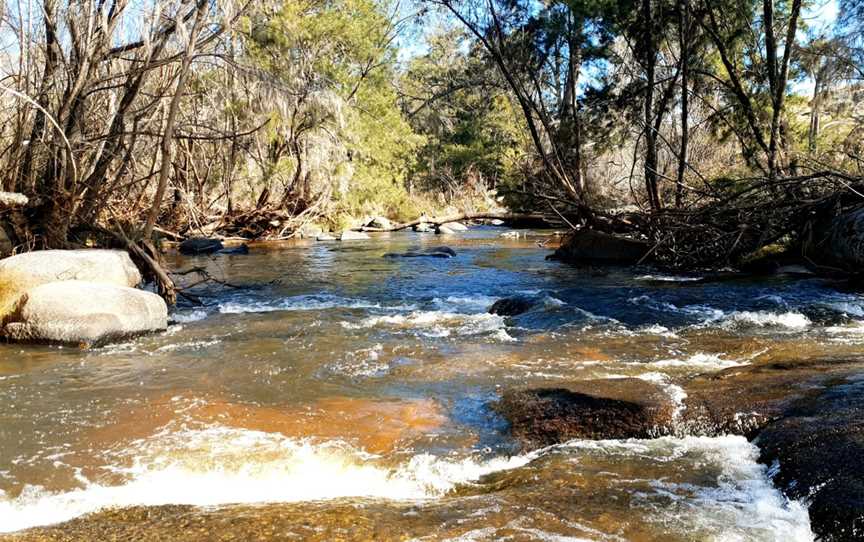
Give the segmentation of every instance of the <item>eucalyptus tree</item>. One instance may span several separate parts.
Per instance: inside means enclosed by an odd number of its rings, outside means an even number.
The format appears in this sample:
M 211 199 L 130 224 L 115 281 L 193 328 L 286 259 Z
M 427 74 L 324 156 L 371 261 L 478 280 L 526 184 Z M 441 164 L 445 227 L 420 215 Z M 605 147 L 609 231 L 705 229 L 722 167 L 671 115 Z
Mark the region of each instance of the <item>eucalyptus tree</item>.
M 533 146 L 543 176 L 584 215 L 590 216 L 592 212 L 586 201 L 583 150 L 583 116 L 580 110 L 580 96 L 589 82 L 586 74 L 603 62 L 614 38 L 613 27 L 620 13 L 630 9 L 629 2 L 557 0 L 542 3 L 529 0 L 425 0 L 431 4 L 439 6 L 454 17 L 474 36 L 484 49 L 512 94 Z

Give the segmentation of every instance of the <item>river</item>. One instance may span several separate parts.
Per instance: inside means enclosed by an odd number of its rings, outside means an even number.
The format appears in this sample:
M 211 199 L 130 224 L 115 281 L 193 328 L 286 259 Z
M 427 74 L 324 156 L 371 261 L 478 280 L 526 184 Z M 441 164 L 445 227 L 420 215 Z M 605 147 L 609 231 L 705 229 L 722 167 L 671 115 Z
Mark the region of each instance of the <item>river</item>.
M 490 407 L 504 388 L 602 378 L 636 377 L 660 384 L 683 409 L 683 380 L 696 374 L 788 356 L 856 356 L 864 342 L 864 298 L 816 278 L 706 280 L 643 269 L 580 269 L 549 261 L 534 232 L 521 239 L 501 239 L 501 229 L 480 227 L 445 242 L 458 252 L 455 258 L 384 258 L 382 254 L 442 244 L 442 238 L 409 233 L 382 234 L 368 241 L 253 246 L 250 254 L 189 258 L 169 256 L 173 269 L 202 266 L 239 288 L 208 284 L 195 290 L 205 305 L 177 307 L 168 332 L 98 349 L 0 346 L 0 534 L 72 520 L 69 539 L 382 540 L 813 540 L 805 504 L 787 500 L 771 484 L 768 469 L 757 462 L 758 449 L 742 437 L 666 436 L 652 440 L 581 441 L 525 452 L 508 436 L 506 423 Z M 486 313 L 494 300 L 517 294 L 538 299 L 532 311 L 509 319 Z

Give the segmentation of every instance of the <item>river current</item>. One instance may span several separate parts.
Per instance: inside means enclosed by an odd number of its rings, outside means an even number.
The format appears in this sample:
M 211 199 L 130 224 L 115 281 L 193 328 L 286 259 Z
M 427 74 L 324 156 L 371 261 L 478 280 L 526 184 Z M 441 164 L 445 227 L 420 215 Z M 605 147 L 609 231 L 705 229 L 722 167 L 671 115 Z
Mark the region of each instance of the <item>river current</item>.
M 858 355 L 864 342 L 864 298 L 821 279 L 792 277 L 754 279 L 667 275 L 654 270 L 577 268 L 549 261 L 540 234 L 504 240 L 499 229 L 482 227 L 453 238 L 407 233 L 377 235 L 368 241 L 253 246 L 250 254 L 190 258 L 169 256 L 174 270 L 202 266 L 234 286 L 204 285 L 194 290 L 204 305 L 180 304 L 168 332 L 94 350 L 0 345 L 0 534 L 77 519 L 98 527 L 102 537 L 122 521 L 142 524 L 131 538 L 184 539 L 195 525 L 219 525 L 212 539 L 261 540 L 784 540 L 813 540 L 805 503 L 789 501 L 771 484 L 769 469 L 757 462 L 758 449 L 742 437 L 668 436 L 650 440 L 576 441 L 523 453 L 508 435 L 506 423 L 490 407 L 504 388 L 591 379 L 634 377 L 661 384 L 678 407 L 684 409 L 683 381 L 690 376 L 768 359 Z M 486 312 L 494 300 L 515 295 L 537 298 L 535 309 L 510 319 Z M 383 254 L 445 244 L 457 251 L 455 258 L 383 258 Z

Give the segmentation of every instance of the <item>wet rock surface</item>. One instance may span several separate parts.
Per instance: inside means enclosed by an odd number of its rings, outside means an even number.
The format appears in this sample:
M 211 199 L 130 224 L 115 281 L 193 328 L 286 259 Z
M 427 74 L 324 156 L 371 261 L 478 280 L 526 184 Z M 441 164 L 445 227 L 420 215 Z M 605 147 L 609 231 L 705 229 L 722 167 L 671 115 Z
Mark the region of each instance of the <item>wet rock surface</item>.
M 581 264 L 630 265 L 639 263 L 646 255 L 650 247 L 646 242 L 600 232 L 586 230 L 575 233 L 566 238 L 562 244 L 550 258 L 568 263 Z
M 190 238 L 181 242 L 178 248 L 181 254 L 188 255 L 212 254 L 224 249 L 223 243 L 219 239 L 205 238 Z
M 673 419 L 674 407 L 667 394 L 658 386 L 642 380 L 627 378 L 621 379 L 593 380 L 569 383 L 565 386 L 508 390 L 504 392 L 499 402 L 494 407 L 510 424 L 512 435 L 527 449 L 552 445 L 574 439 L 608 439 L 649 438 L 669 433 Z
M 490 307 L 488 313 L 503 316 L 515 316 L 529 311 L 537 304 L 537 300 L 527 297 L 512 297 L 498 300 Z
M 678 424 L 686 433 L 711 435 L 726 434 L 740 434 L 752 439 L 770 423 L 783 417 L 797 402 L 818 395 L 828 386 L 859 370 L 864 370 L 864 363 L 852 360 L 801 360 L 779 361 L 729 368 L 717 373 L 698 376 L 684 384 L 687 395 L 682 419 Z
M 771 424 L 760 433 L 756 441 L 761 451 L 761 462 L 777 466 L 774 482 L 791 498 L 809 501 L 809 512 L 813 531 L 823 540 L 840 541 L 864 539 L 864 415 L 864 379 L 859 375 L 844 383 L 834 386 L 818 396 L 800 402 L 788 410 L 783 418 Z
M 651 438 L 670 433 L 693 435 L 743 435 L 756 442 L 761 451 L 760 462 L 772 467 L 773 481 L 790 499 L 807 501 L 813 530 L 820 540 L 841 541 L 863 539 L 864 530 L 864 361 L 827 359 L 776 361 L 727 369 L 716 373 L 697 376 L 683 384 L 687 397 L 679 420 L 669 395 L 659 386 L 637 379 L 614 379 L 577 382 L 558 387 L 506 390 L 494 408 L 509 421 L 511 435 L 527 450 L 561 443 L 574 439 L 606 439 Z

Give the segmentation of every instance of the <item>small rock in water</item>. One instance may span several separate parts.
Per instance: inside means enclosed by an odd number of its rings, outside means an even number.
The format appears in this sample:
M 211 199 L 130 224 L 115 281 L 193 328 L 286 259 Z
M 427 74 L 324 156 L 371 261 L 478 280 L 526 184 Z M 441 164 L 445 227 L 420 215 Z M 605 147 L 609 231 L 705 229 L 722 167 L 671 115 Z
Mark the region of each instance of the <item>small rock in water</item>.
M 370 237 L 367 233 L 363 232 L 358 232 L 350 230 L 346 230 L 341 233 L 339 240 L 341 241 L 362 240 L 370 239 Z
M 304 224 L 298 231 L 300 237 L 304 239 L 308 239 L 315 238 L 323 234 L 323 229 L 319 226 L 315 224 Z
M 391 229 L 393 226 L 392 222 L 388 219 L 384 217 L 378 216 L 369 221 L 365 225 L 365 227 L 373 228 L 378 229 Z
M 219 251 L 224 248 L 223 244 L 219 239 L 205 238 L 189 238 L 180 243 L 179 248 L 180 253 L 186 255 L 192 255 L 211 254 Z
M 431 225 L 427 223 L 421 223 L 414 226 L 413 227 L 413 231 L 421 233 L 429 233 L 433 231 L 433 229 Z
M 506 390 L 494 408 L 507 419 L 511 426 L 511 433 L 527 450 L 556 444 L 575 439 L 606 439 L 651 438 L 671 432 L 675 408 L 668 394 L 660 386 L 638 379 L 627 378 L 573 382 L 561 387 Z
M 389 258 L 418 258 L 422 257 L 437 258 L 451 258 L 456 256 L 455 250 L 445 246 L 440 246 L 421 250 L 411 250 L 404 253 L 387 253 L 382 257 Z
M 524 313 L 528 311 L 537 304 L 535 300 L 525 297 L 512 297 L 502 299 L 495 301 L 488 311 L 489 313 L 504 316 L 515 316 Z
M 445 225 L 438 225 L 436 229 L 436 234 L 438 234 L 451 235 L 457 233 L 452 229 Z
M 316 240 L 324 242 L 325 241 L 337 241 L 336 237 L 326 233 L 321 234 L 317 235 Z
M 443 225 L 446 226 L 450 229 L 457 232 L 462 231 L 467 231 L 468 229 L 469 228 L 462 223 L 460 222 L 450 222 Z

